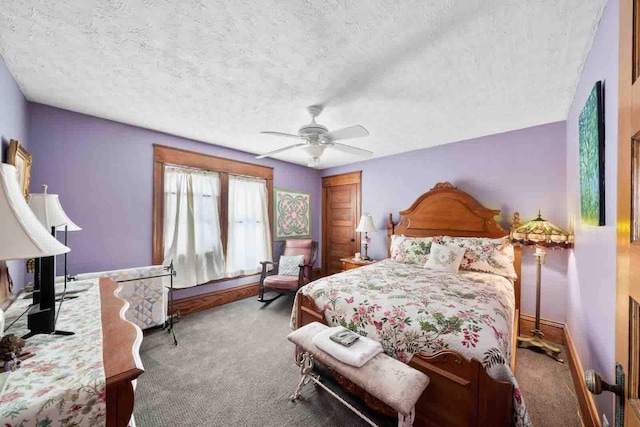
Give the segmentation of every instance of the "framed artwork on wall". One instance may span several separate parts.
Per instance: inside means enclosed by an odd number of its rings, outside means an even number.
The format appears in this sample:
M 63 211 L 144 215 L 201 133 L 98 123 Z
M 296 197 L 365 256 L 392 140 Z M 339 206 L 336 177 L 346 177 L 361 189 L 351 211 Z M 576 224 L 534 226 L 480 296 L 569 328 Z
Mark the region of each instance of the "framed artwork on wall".
M 304 238 L 311 238 L 311 193 L 281 188 L 276 187 L 274 190 L 274 230 L 273 237 L 274 241 L 282 241 L 287 239 Z
M 604 174 L 605 160 L 604 156 L 605 140 L 605 133 L 603 94 L 602 82 L 598 81 L 594 86 L 579 117 L 579 160 L 581 221 L 585 224 L 600 226 L 605 225 L 605 191 Z
M 19 185 L 26 199 L 29 199 L 29 189 L 32 160 L 31 154 L 21 145 L 19 141 L 11 139 L 7 157 L 7 162 L 12 165 L 15 166 Z

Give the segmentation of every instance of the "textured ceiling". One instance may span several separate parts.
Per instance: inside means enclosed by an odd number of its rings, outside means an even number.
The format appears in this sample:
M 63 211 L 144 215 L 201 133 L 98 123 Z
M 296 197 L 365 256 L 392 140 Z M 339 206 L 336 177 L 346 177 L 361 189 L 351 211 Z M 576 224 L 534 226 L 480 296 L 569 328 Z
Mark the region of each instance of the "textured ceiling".
M 584 60 L 590 47 L 605 0 L 510 0 L 440 1 L 220 0 L 142 0 L 138 1 L 0 0 L 0 52 L 28 100 L 259 154 L 289 145 L 295 140 L 259 135 L 261 129 L 295 133 L 309 118 L 304 108 L 314 103 L 326 106 L 318 121 L 331 130 L 359 123 L 372 132 L 370 137 L 346 142 L 375 152 L 376 157 L 565 119 Z M 356 161 L 356 157 L 326 150 L 319 167 L 328 167 Z M 302 150 L 278 155 L 281 160 L 307 164 Z

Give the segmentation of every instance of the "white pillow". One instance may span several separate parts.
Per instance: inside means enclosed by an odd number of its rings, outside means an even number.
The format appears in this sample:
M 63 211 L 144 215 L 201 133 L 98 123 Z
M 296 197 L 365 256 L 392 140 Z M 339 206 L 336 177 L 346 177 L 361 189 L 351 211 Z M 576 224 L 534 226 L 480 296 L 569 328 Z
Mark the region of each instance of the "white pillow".
M 294 256 L 281 256 L 279 260 L 279 267 L 278 274 L 286 276 L 299 276 L 300 265 L 304 264 L 304 255 L 298 255 Z
M 467 249 L 453 246 L 447 246 L 436 243 L 432 243 L 430 250 L 430 254 L 424 267 L 435 270 L 457 273 L 466 251 Z

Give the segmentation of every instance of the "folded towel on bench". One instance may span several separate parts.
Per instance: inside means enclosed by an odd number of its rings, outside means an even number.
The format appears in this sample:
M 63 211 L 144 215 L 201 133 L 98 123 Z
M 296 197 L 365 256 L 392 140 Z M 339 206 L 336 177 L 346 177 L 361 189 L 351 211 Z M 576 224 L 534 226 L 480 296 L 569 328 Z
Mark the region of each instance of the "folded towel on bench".
M 335 333 L 347 329 L 341 326 L 337 326 L 326 329 L 316 334 L 313 339 L 313 344 L 320 349 L 332 356 L 336 359 L 346 364 L 357 367 L 361 367 L 378 354 L 383 352 L 382 345 L 378 342 L 366 337 L 360 337 L 354 344 L 349 347 L 344 346 L 331 340 L 330 336 Z

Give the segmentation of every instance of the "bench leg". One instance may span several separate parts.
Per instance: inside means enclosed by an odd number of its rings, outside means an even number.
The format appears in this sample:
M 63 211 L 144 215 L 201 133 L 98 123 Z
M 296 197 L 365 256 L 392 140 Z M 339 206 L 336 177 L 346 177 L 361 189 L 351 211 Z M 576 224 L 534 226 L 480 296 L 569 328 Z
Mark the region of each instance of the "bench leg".
M 300 397 L 300 393 L 301 389 L 313 379 L 317 379 L 317 374 L 313 373 L 314 362 L 313 359 L 313 355 L 307 352 L 301 353 L 296 353 L 294 360 L 296 365 L 300 367 L 301 378 L 294 392 L 290 397 L 290 399 L 292 402 L 296 400 Z
M 398 414 L 398 427 L 412 427 L 415 419 L 415 408 L 413 408 L 407 417 L 399 413 Z

